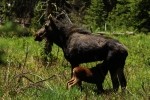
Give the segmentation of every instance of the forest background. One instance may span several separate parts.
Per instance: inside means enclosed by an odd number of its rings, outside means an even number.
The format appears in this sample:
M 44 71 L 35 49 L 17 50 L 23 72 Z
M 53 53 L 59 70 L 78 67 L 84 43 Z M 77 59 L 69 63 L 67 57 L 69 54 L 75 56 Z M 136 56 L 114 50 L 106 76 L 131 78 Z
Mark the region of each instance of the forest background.
M 59 100 L 150 100 L 150 56 L 150 34 L 150 0 L 0 0 L 0 99 L 3 100 Z M 58 46 L 54 44 L 52 50 L 48 55 L 44 53 L 45 41 L 39 42 L 34 41 L 34 35 L 37 30 L 42 27 L 49 14 L 54 15 L 58 13 L 64 9 L 68 15 L 73 23 L 89 30 L 95 34 L 101 33 L 107 36 L 114 38 L 118 40 L 125 45 L 128 49 L 129 54 L 126 61 L 125 70 L 125 75 L 127 79 L 127 88 L 126 92 L 122 93 L 121 89 L 116 93 L 97 95 L 94 91 L 96 88 L 94 84 L 83 83 L 84 90 L 82 92 L 76 87 L 70 90 L 66 90 L 66 83 L 70 78 L 70 65 L 65 59 L 62 51 Z M 103 85 L 104 89 L 108 89 L 112 88 L 111 80 L 110 79 L 110 75 L 108 74 L 105 80 Z M 82 64 L 82 66 L 91 67 L 95 66 L 97 62 L 87 63 Z
M 56 13 L 61 10 L 65 10 L 69 15 L 74 23 L 81 25 L 83 25 L 88 28 L 92 31 L 108 31 L 112 33 L 115 32 L 127 32 L 125 31 L 132 32 L 143 32 L 147 34 L 150 30 L 150 10 L 149 5 L 150 7 L 150 1 L 148 0 L 1 0 L 0 3 L 0 23 L 4 23 L 10 21 L 20 23 L 24 25 L 22 26 L 26 26 L 31 29 L 40 27 L 41 24 L 42 26 L 45 19 L 46 21 L 47 14 L 52 13 Z M 2 31 L 6 30 L 5 29 L 1 29 Z

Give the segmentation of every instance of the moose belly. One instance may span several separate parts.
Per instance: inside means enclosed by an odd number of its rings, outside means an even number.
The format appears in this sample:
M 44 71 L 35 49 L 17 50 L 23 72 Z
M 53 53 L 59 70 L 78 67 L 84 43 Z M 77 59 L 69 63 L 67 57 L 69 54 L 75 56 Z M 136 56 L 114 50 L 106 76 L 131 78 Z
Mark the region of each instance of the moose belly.
M 88 83 L 95 83 L 93 84 L 98 83 L 99 79 L 99 78 L 92 76 L 88 77 L 86 77 L 82 79 L 81 80 Z
M 82 63 L 91 62 L 96 61 L 100 61 L 104 60 L 107 54 L 107 51 L 103 49 L 99 49 L 95 50 L 76 50 L 78 51 L 74 50 L 72 52 L 68 53 L 67 52 L 65 56 L 68 61 L 75 62 L 79 64 Z

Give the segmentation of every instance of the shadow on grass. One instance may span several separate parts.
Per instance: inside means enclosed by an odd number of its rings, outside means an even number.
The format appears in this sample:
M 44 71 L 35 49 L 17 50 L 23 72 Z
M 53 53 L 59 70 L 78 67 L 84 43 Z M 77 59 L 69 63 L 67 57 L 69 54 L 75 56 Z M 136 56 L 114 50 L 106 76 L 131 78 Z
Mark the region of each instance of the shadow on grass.
M 5 54 L 6 54 L 4 50 L 0 49 L 0 65 L 6 65 L 6 62 L 4 58 Z

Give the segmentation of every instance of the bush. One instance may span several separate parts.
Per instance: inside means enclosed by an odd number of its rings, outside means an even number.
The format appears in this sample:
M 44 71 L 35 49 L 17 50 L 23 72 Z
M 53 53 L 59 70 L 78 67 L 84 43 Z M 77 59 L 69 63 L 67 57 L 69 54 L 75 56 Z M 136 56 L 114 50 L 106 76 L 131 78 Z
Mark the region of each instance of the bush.
M 92 4 L 90 5 L 89 9 L 86 10 L 86 14 L 84 18 L 84 23 L 89 25 L 92 30 L 98 30 L 96 29 L 103 30 L 104 30 L 104 26 L 105 22 L 106 18 L 105 20 L 106 16 L 106 12 L 104 10 L 104 3 L 103 5 L 102 0 L 94 0 L 90 3 Z
M 0 50 L 0 65 L 4 63 L 3 59 L 2 55 L 3 57 L 4 51 Z
M 18 24 L 13 22 L 7 22 L 5 23 L 3 24 L 5 25 L 1 25 L 0 28 L 0 36 L 7 37 L 11 37 L 16 36 L 17 37 L 28 36 L 32 34 L 29 32 L 29 29 L 25 28 Z

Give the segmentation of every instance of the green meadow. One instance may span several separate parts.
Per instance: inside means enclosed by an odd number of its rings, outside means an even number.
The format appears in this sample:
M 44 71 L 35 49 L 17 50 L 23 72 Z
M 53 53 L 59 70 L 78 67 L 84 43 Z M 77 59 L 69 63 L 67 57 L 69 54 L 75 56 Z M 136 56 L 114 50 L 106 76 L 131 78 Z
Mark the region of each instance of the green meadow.
M 66 87 L 66 83 L 70 78 L 70 70 L 71 72 L 70 64 L 66 61 L 64 57 L 61 49 L 57 46 L 53 44 L 52 54 L 48 56 L 44 55 L 43 51 L 44 45 L 44 41 L 39 43 L 39 42 L 34 41 L 34 37 L 21 37 L 19 38 L 15 37 L 11 38 L 5 37 L 0 37 L 0 96 L 1 100 L 150 100 L 150 35 L 137 34 L 135 35 L 117 35 L 119 36 L 112 35 L 108 35 L 111 37 L 117 39 L 125 45 L 128 49 L 129 54 L 126 61 L 125 69 L 125 73 L 127 80 L 127 89 L 125 92 L 121 92 L 121 88 L 117 93 L 113 93 L 98 95 L 93 91 L 97 88 L 94 84 L 91 84 L 83 82 L 83 91 L 81 91 L 76 87 L 71 88 L 73 89 L 67 90 Z M 108 74 L 103 85 L 106 90 L 112 88 L 110 77 L 108 72 Z M 97 61 L 93 63 L 84 63 L 83 66 L 90 67 L 96 66 Z M 47 57 L 47 61 L 44 60 L 45 57 Z

